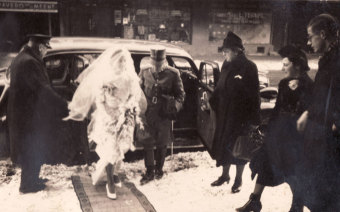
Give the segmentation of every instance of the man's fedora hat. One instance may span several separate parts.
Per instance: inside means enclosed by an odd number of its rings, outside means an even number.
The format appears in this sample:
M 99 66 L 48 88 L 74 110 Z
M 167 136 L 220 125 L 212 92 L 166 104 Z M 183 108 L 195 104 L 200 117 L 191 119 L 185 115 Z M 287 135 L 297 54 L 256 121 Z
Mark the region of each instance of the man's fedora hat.
M 160 63 L 164 63 L 166 60 L 166 51 L 164 47 L 160 46 L 153 46 L 155 47 L 151 47 L 150 52 L 150 56 L 152 61 L 159 64 Z
M 241 38 L 235 34 L 233 32 L 229 31 L 226 37 L 223 42 L 223 45 L 220 47 L 218 47 L 218 52 L 222 52 L 223 49 L 228 48 L 234 48 L 236 47 L 242 49 L 240 50 L 244 50 L 244 49 Z
M 48 48 L 51 48 L 50 44 L 49 43 L 49 42 L 51 38 L 51 36 L 43 34 L 28 34 L 27 37 L 28 37 L 30 41 L 43 44 Z

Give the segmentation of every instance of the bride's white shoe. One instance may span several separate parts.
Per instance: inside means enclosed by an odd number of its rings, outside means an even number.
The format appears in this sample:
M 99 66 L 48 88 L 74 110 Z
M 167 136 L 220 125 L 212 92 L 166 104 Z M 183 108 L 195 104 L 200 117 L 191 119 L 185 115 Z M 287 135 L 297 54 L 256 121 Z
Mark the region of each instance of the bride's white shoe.
M 110 193 L 109 188 L 107 183 L 106 186 L 107 196 L 109 199 L 113 199 L 113 200 L 117 199 L 117 197 L 116 193 Z

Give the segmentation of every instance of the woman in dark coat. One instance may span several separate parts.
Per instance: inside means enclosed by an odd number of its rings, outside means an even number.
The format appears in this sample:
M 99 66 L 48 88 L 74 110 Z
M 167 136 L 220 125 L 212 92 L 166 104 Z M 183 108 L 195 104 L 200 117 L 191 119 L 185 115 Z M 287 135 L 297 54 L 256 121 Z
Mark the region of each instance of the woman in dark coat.
M 286 77 L 279 82 L 278 94 L 275 106 L 268 124 L 267 134 L 265 138 L 265 143 L 260 150 L 251 161 L 250 165 L 253 179 L 257 173 L 258 175 L 254 191 L 251 195 L 249 201 L 242 207 L 235 210 L 238 211 L 246 212 L 251 211 L 260 211 L 262 207 L 260 198 L 265 186 L 276 186 L 286 181 L 290 184 L 293 192 L 293 203 L 290 212 L 303 212 L 303 206 L 300 195 L 295 192 L 296 182 L 293 176 L 295 176 L 297 167 L 296 164 L 300 161 L 303 150 L 302 137 L 296 130 L 296 121 L 308 106 L 311 102 L 312 95 L 313 83 L 307 73 L 309 69 L 306 55 L 299 49 L 293 46 L 287 46 L 280 49 L 279 53 L 282 57 L 283 67 Z
M 252 127 L 259 124 L 260 118 L 259 82 L 257 69 L 256 65 L 245 57 L 243 50 L 242 40 L 238 36 L 231 32 L 229 32 L 220 50 L 222 50 L 226 58 L 222 68 L 220 78 L 216 87 L 209 101 L 211 107 L 216 113 L 216 127 L 211 154 L 212 158 L 216 160 L 217 166 L 223 166 L 222 176 L 210 185 L 215 186 L 220 186 L 225 182 L 229 183 L 229 169 L 231 164 L 235 164 L 237 169 L 235 181 L 231 189 L 233 193 L 239 192 L 242 184 L 242 174 L 247 161 L 234 158 L 231 153 L 237 137 Z
M 11 158 L 14 163 L 21 164 L 22 169 L 21 178 L 20 191 L 24 193 L 40 191 L 45 188 L 43 180 L 39 178 L 40 166 L 47 161 L 49 157 L 57 151 L 56 144 L 56 134 L 62 118 L 67 115 L 67 102 L 60 97 L 52 88 L 44 65 L 43 58 L 49 46 L 49 36 L 41 35 L 31 35 L 29 43 L 22 50 L 13 61 L 10 67 L 10 85 L 7 116 L 8 114 Z

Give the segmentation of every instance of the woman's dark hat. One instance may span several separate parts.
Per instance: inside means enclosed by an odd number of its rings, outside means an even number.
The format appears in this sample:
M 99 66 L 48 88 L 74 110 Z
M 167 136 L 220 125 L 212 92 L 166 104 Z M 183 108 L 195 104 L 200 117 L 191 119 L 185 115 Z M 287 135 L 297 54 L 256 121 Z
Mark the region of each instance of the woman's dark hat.
M 27 37 L 28 37 L 30 41 L 43 44 L 48 48 L 51 48 L 50 44 L 49 43 L 49 42 L 51 38 L 51 36 L 43 34 L 28 34 Z
M 308 60 L 306 54 L 298 47 L 294 45 L 289 45 L 282 47 L 278 52 L 282 58 L 288 57 L 287 58 L 296 65 L 300 65 L 302 69 L 302 70 L 306 71 L 310 70 L 310 67 L 308 65 Z
M 218 47 L 218 52 L 222 52 L 223 49 L 228 48 L 234 48 L 236 47 L 241 49 L 244 50 L 244 49 L 241 38 L 235 34 L 233 32 L 229 31 L 226 37 L 223 42 L 223 45 L 220 47 Z

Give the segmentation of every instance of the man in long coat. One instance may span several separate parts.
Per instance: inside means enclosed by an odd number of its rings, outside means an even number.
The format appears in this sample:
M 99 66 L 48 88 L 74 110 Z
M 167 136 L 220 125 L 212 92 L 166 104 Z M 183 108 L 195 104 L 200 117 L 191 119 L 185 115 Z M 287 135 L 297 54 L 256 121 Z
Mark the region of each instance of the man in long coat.
M 21 182 L 19 190 L 23 193 L 34 192 L 41 190 L 45 188 L 44 180 L 39 178 L 40 166 L 47 160 L 47 156 L 51 153 L 48 144 L 53 142 L 53 137 L 55 129 L 53 123 L 57 120 L 67 115 L 67 102 L 60 97 L 52 88 L 44 65 L 43 58 L 47 51 L 50 47 L 49 43 L 50 37 L 45 35 L 37 34 L 35 35 L 29 35 L 29 42 L 21 51 L 13 61 L 10 67 L 10 85 L 7 114 L 8 114 L 11 158 L 14 163 L 20 164 L 22 169 L 21 178 Z
M 335 18 L 328 14 L 321 14 L 312 19 L 307 26 L 308 38 L 308 45 L 311 45 L 314 51 L 323 54 L 319 61 L 319 67 L 315 79 L 313 94 L 313 101 L 309 108 L 305 111 L 297 122 L 297 129 L 304 134 L 304 159 L 299 170 L 299 176 L 301 193 L 305 194 L 304 197 L 304 203 L 312 212 L 317 211 L 340 211 L 340 162 L 339 147 L 340 141 L 339 137 L 340 129 L 340 57 L 339 32 L 340 28 L 339 23 Z
M 246 161 L 234 158 L 231 153 L 237 137 L 252 127 L 259 124 L 260 120 L 260 110 L 259 87 L 258 73 L 256 65 L 245 57 L 243 52 L 244 48 L 241 39 L 233 33 L 229 32 L 220 48 L 223 52 L 226 58 L 222 68 L 219 81 L 209 101 L 211 107 L 216 113 L 216 126 L 212 149 L 212 158 L 216 160 L 217 166 L 223 165 L 223 173 L 216 181 L 211 184 L 213 186 L 219 186 L 230 180 L 229 173 L 230 164 L 237 164 L 237 171 L 234 184 L 232 187 L 232 193 L 238 192 L 242 183 L 242 174 Z

